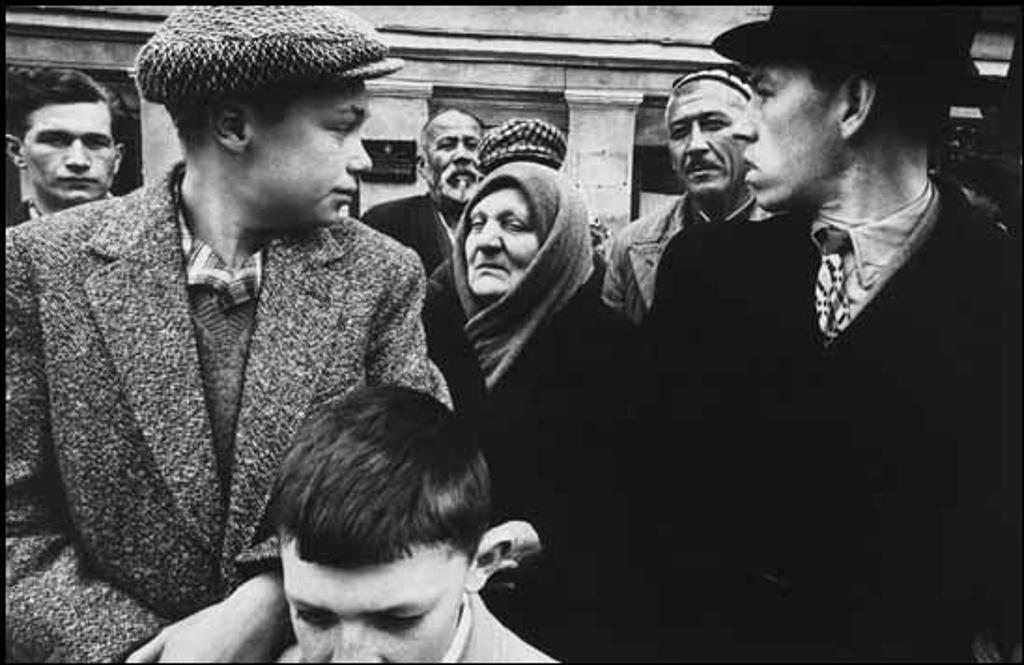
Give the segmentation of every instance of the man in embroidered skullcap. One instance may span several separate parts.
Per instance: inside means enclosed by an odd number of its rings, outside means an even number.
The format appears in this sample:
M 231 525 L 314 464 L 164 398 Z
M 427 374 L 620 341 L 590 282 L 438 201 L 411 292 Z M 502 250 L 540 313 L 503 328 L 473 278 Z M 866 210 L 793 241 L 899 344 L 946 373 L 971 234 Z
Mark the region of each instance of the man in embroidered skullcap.
M 679 76 L 673 83 L 665 113 L 670 164 L 686 192 L 625 226 L 613 237 L 602 295 L 605 304 L 624 315 L 639 327 L 654 301 L 656 274 L 661 255 L 669 241 L 683 228 L 691 224 L 727 222 L 737 223 L 759 218 L 764 215 L 756 206 L 753 194 L 744 181 L 746 167 L 742 155 L 744 144 L 733 136 L 736 126 L 747 121 L 752 93 L 741 70 L 733 65 L 723 65 Z
M 662 576 L 680 584 L 661 593 L 689 599 L 693 607 L 665 620 L 691 628 L 671 638 L 681 646 L 676 657 L 782 661 L 1009 660 L 1020 655 L 1021 628 L 1021 309 L 1019 245 L 965 196 L 957 183 L 929 174 L 929 140 L 948 118 L 955 91 L 969 82 L 978 10 L 958 7 L 849 7 L 776 6 L 769 20 L 738 26 L 713 40 L 715 50 L 750 67 L 755 98 L 753 121 L 735 132 L 746 144 L 747 180 L 762 207 L 776 215 L 758 224 L 695 226 L 670 241 L 659 269 L 655 302 L 648 320 L 660 391 L 659 431 L 677 431 L 687 452 L 684 464 L 672 465 L 669 528 L 657 549 L 674 553 L 672 569 Z
M 367 225 L 395 239 L 416 251 L 428 276 L 451 255 L 454 231 L 465 205 L 475 192 L 481 177 L 478 165 L 478 156 L 483 128 L 481 121 L 471 113 L 457 108 L 446 108 L 438 111 L 429 118 L 420 132 L 417 156 L 418 175 L 426 185 L 425 193 L 382 203 L 367 210 L 360 220 Z
M 443 379 L 426 357 L 420 310 L 426 282 L 413 252 L 342 215 L 357 190 L 358 174 L 370 166 L 359 135 L 367 104 L 363 81 L 400 68 L 372 26 L 346 11 L 330 7 L 225 6 L 176 8 L 137 55 L 136 77 L 144 99 L 165 105 L 177 127 L 185 159 L 167 174 L 128 196 L 78 208 L 10 229 L 6 237 L 6 350 L 7 640 L 16 652 L 62 661 L 273 660 L 289 623 L 276 551 L 263 515 L 275 472 L 301 419 L 313 405 L 364 384 L 402 384 L 450 401 Z

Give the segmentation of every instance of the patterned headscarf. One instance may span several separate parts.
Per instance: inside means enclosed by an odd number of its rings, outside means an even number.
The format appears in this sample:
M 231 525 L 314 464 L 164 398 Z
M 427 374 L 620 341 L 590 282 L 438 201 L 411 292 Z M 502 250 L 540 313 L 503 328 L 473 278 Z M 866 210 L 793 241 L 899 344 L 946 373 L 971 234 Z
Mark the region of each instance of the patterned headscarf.
M 466 206 L 456 231 L 456 248 L 452 256 L 456 290 L 467 319 L 464 329 L 475 350 L 489 391 L 505 375 L 536 332 L 562 310 L 593 272 L 593 259 L 586 208 L 580 196 L 564 176 L 547 166 L 523 162 L 513 162 L 498 168 L 485 178 L 476 194 Z M 508 188 L 518 189 L 526 199 L 532 222 L 539 236 L 539 250 L 522 278 L 511 290 L 494 302 L 484 303 L 470 291 L 465 246 L 469 230 L 469 219 L 475 207 L 491 193 Z

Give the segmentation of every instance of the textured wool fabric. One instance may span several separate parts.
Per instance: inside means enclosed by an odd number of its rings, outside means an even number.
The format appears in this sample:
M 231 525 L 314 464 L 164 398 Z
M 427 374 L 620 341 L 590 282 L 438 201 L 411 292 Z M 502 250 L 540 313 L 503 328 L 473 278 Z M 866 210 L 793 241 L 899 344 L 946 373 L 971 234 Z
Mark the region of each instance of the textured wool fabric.
M 6 639 L 16 653 L 42 654 L 54 661 L 89 662 L 120 660 L 165 625 L 221 600 L 246 578 L 239 560 L 267 542 L 259 531 L 275 471 L 300 421 L 317 403 L 338 398 L 359 385 L 399 384 L 427 392 L 451 404 L 443 379 L 427 359 L 420 313 L 426 281 L 414 252 L 351 219 L 301 237 L 279 238 L 269 243 L 238 409 L 229 504 L 223 502 L 184 270 L 181 242 L 168 176 L 120 198 L 80 206 L 7 230 L 5 251 L 6 471 Z
M 456 231 L 456 250 L 453 254 L 454 278 L 459 299 L 467 318 L 465 330 L 476 351 L 488 390 L 492 389 L 512 365 L 535 331 L 561 310 L 593 272 L 593 252 L 590 241 L 586 208 L 580 196 L 563 176 L 550 167 L 522 162 L 513 162 L 500 167 L 485 178 L 476 194 L 467 205 Z M 497 301 L 485 306 L 471 292 L 468 282 L 468 266 L 464 248 L 469 230 L 469 219 L 475 206 L 490 193 L 512 187 L 522 192 L 527 201 L 533 223 L 539 232 L 540 248 L 519 283 Z
M 209 287 L 189 285 L 189 299 L 193 322 L 195 327 L 202 380 L 212 431 L 222 494 L 228 498 L 237 421 L 241 400 L 245 369 L 255 320 L 256 300 L 250 299 L 238 306 L 224 307 L 224 295 Z
M 137 79 L 142 97 L 173 109 L 221 98 L 298 87 L 327 87 L 386 75 L 397 71 L 403 64 L 401 60 L 387 57 L 388 48 L 371 24 L 349 12 L 335 7 L 301 6 L 183 6 L 174 11 L 138 53 L 136 64 Z
M 479 167 L 485 174 L 510 161 L 525 161 L 538 163 L 560 170 L 566 156 L 566 139 L 557 127 L 538 119 L 511 119 L 488 131 L 482 139 L 479 150 Z

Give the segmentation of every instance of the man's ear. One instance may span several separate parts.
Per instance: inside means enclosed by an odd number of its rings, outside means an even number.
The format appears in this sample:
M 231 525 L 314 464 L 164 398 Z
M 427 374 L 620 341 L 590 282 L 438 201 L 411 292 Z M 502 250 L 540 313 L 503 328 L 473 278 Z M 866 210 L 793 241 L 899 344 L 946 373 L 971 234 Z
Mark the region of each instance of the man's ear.
M 843 138 L 848 140 L 864 127 L 875 103 L 877 91 L 877 83 L 875 79 L 860 75 L 853 75 L 842 83 L 839 93 L 840 97 L 840 131 Z
M 430 168 L 425 154 L 422 148 L 418 147 L 416 160 L 418 177 L 426 183 L 430 183 Z
M 20 169 L 26 168 L 27 164 L 24 155 L 24 145 L 22 141 L 19 137 L 8 133 L 6 135 L 6 151 L 7 155 L 15 166 Z
M 252 115 L 251 109 L 235 103 L 227 103 L 214 106 L 210 111 L 211 117 L 210 119 L 214 137 L 217 143 L 230 152 L 238 153 L 244 150 L 251 141 L 253 128 Z
M 122 143 L 116 143 L 114 147 L 115 153 L 111 172 L 112 176 L 116 176 L 120 168 L 124 154 L 125 145 Z
M 492 575 L 502 570 L 518 567 L 520 562 L 539 553 L 542 548 L 539 536 L 530 523 L 523 521 L 508 521 L 488 530 L 483 536 L 471 565 L 465 589 L 474 594 L 481 590 Z

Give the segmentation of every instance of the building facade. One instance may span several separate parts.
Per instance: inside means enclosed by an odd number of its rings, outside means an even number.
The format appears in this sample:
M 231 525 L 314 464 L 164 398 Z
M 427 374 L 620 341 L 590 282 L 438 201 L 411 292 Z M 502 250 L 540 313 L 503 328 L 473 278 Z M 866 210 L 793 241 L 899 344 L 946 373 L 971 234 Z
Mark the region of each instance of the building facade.
M 564 170 L 584 196 L 592 215 L 614 231 L 677 190 L 668 170 L 663 113 L 671 81 L 680 74 L 724 61 L 708 46 L 716 35 L 735 25 L 768 16 L 771 6 L 349 6 L 377 26 L 396 54 L 408 63 L 397 75 L 368 83 L 371 99 L 365 134 L 376 169 L 363 183 L 357 208 L 364 210 L 379 202 L 423 191 L 410 159 L 420 128 L 432 112 L 444 107 L 464 107 L 490 127 L 512 117 L 535 117 L 550 121 L 568 134 L 568 152 Z M 173 127 L 162 107 L 140 100 L 131 77 L 137 51 L 174 7 L 170 6 L 6 6 L 6 64 L 64 66 L 83 69 L 119 92 L 129 118 L 120 131 L 129 149 L 114 193 L 122 193 L 163 173 L 180 155 Z M 982 107 L 1001 104 L 1019 27 L 1019 7 L 985 7 L 972 54 L 988 86 L 953 113 L 962 125 L 980 118 Z M 17 200 L 16 184 L 7 168 L 7 201 Z

